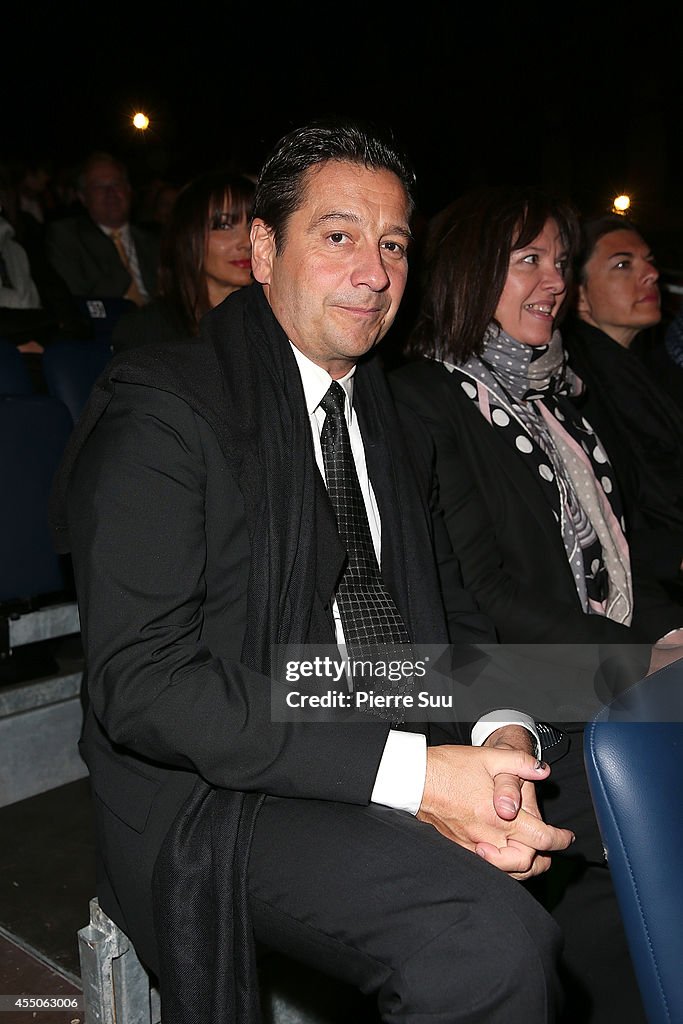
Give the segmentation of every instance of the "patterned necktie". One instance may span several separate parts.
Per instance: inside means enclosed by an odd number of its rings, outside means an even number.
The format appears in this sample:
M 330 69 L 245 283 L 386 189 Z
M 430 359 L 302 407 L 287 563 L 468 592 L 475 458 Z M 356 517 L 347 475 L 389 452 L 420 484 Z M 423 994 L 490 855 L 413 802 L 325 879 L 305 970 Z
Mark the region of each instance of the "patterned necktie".
M 336 597 L 350 661 L 368 659 L 405 660 L 407 651 L 399 646 L 411 641 L 400 613 L 384 584 L 375 553 L 365 505 L 356 470 L 344 411 L 345 391 L 335 380 L 320 403 L 326 415 L 321 434 L 321 444 L 328 492 L 335 512 L 339 533 L 347 551 L 347 562 L 337 588 Z M 365 679 L 361 680 L 364 689 L 382 690 L 399 694 L 407 692 L 412 681 L 406 678 L 390 685 L 386 679 Z M 402 722 L 403 715 L 400 709 L 381 715 Z
M 131 277 L 131 283 L 124 297 L 134 302 L 139 306 L 144 305 L 145 301 L 135 280 L 128 254 L 123 243 L 121 232 L 118 228 L 111 231 L 110 236 L 115 245 L 120 259 L 124 267 Z

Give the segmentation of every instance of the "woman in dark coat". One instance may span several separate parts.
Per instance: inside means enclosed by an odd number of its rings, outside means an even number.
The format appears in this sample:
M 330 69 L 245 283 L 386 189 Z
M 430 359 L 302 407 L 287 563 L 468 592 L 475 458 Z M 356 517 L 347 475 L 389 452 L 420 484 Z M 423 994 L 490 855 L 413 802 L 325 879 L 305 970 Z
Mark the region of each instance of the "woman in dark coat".
M 578 229 L 574 211 L 534 189 L 500 187 L 477 190 L 454 201 L 431 222 L 424 251 L 422 305 L 409 343 L 413 360 L 391 374 L 397 402 L 420 414 L 434 436 L 441 501 L 452 543 L 461 563 L 464 583 L 494 623 L 500 640 L 507 644 L 559 644 L 564 654 L 568 645 L 651 644 L 683 623 L 683 616 L 654 581 L 633 572 L 620 490 L 602 441 L 580 408 L 581 383 L 568 368 L 557 323 L 565 300 Z M 557 857 L 544 893 L 539 893 L 566 931 L 568 1021 L 595 1023 L 610 1019 L 632 1024 L 644 1021 L 609 874 L 606 868 L 583 769 L 582 725 L 562 723 L 572 736 L 569 753 L 553 765 L 553 784 L 542 797 L 553 821 L 572 824 L 578 839 L 565 857 Z
M 113 333 L 113 352 L 157 342 L 195 341 L 198 337 L 201 317 L 238 289 L 251 283 L 251 246 L 249 236 L 249 222 L 255 187 L 251 179 L 241 174 L 213 171 L 197 177 L 185 185 L 176 198 L 162 237 L 159 276 L 159 298 L 146 306 L 132 311 L 120 320 Z

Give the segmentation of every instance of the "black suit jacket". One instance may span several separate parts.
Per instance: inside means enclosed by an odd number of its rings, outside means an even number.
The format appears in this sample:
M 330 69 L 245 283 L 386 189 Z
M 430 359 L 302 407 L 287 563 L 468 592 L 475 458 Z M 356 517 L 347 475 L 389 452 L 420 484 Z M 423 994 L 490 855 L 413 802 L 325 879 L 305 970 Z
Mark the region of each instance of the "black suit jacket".
M 640 577 L 634 579 L 634 617 L 631 629 L 601 616 L 583 614 L 558 526 L 538 481 L 497 432 L 487 422 L 446 368 L 436 361 L 424 360 L 404 365 L 389 376 L 399 408 L 420 416 L 435 440 L 440 500 L 453 548 L 460 561 L 464 585 L 473 594 L 480 608 L 492 619 L 502 643 L 585 644 L 622 644 L 652 642 L 681 623 L 681 609 L 672 602 L 654 581 Z
M 368 803 L 389 727 L 382 722 L 325 725 L 270 722 L 270 679 L 248 668 L 242 660 L 251 556 L 262 538 L 249 536 L 243 496 L 214 428 L 192 397 L 220 372 L 211 347 L 201 342 L 185 346 L 165 346 L 113 360 L 80 425 L 79 452 L 68 482 L 68 522 L 87 663 L 89 701 L 81 747 L 91 773 L 102 866 L 98 891 L 103 908 L 132 936 L 141 957 L 156 970 L 156 946 L 152 923 L 152 877 L 155 861 L 170 826 L 200 777 L 212 786 L 237 791 L 325 799 L 362 804 Z M 448 638 L 442 604 L 423 584 L 434 572 L 433 536 L 443 525 L 430 519 L 433 480 L 430 437 L 417 419 L 409 441 L 410 461 L 400 459 L 423 513 L 409 552 L 401 543 L 402 529 L 391 496 L 389 447 L 404 451 L 402 439 L 373 434 L 373 411 L 364 396 L 364 367 L 357 368 L 356 398 L 369 471 L 382 515 L 382 571 L 402 611 L 418 597 L 424 629 L 417 641 L 438 643 Z M 310 619 L 327 624 L 327 638 L 334 642 L 330 605 L 344 554 L 330 509 L 316 525 L 320 569 Z M 451 596 L 451 635 L 458 640 L 492 640 L 491 627 L 459 584 L 459 568 L 448 547 L 441 561 Z M 221 305 L 209 319 L 218 328 L 243 301 L 239 298 Z M 222 409 L 212 408 L 209 419 L 222 417 Z
M 105 298 L 124 296 L 131 282 L 131 277 L 122 264 L 114 243 L 93 221 L 87 214 L 81 216 L 54 220 L 48 227 L 46 239 L 46 250 L 49 261 L 66 284 L 71 294 L 78 297 Z M 134 242 L 143 281 L 150 297 L 156 296 L 159 256 L 159 241 L 156 235 L 131 223 L 131 235 Z

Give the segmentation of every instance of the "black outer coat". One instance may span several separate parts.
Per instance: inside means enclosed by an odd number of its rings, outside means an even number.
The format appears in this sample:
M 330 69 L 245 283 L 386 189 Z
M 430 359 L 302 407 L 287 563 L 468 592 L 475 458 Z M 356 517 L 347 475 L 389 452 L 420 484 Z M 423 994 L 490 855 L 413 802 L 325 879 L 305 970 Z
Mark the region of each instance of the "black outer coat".
M 461 565 L 464 584 L 494 624 L 501 643 L 588 644 L 622 644 L 652 642 L 683 623 L 683 614 L 654 581 L 641 577 L 634 579 L 634 615 L 631 629 L 600 616 L 584 614 L 580 604 L 558 526 L 538 480 L 529 471 L 529 467 L 491 427 L 448 370 L 439 362 L 427 359 L 403 365 L 389 376 L 398 407 L 410 415 L 419 414 L 435 441 L 439 498 L 452 545 Z
M 223 790 L 368 803 L 387 734 L 386 723 L 320 725 L 270 722 L 270 678 L 251 669 L 243 661 L 252 549 L 242 492 L 218 435 L 228 414 L 217 353 L 225 330 L 255 298 L 252 289 L 243 289 L 209 314 L 203 326 L 205 341 L 188 345 L 149 347 L 113 358 L 75 432 L 53 495 L 53 520 L 60 548 L 72 551 L 87 662 L 88 702 L 81 746 L 92 780 L 100 864 L 98 893 L 103 909 L 130 935 L 142 960 L 156 972 L 159 954 L 153 927 L 152 880 L 156 859 L 172 824 L 200 779 Z M 463 588 L 438 511 L 431 517 L 433 466 L 431 440 L 417 418 L 404 439 L 397 419 L 392 435 L 371 435 L 364 378 L 378 370 L 371 362 L 357 369 L 355 394 L 369 471 L 382 516 L 382 572 L 418 642 L 493 641 L 492 627 Z M 317 582 L 311 613 L 315 636 L 333 640 L 331 600 L 344 555 L 322 480 L 317 474 L 319 517 L 309 525 L 317 539 Z M 407 552 L 390 466 L 400 466 L 422 520 Z M 443 553 L 441 570 L 450 594 L 447 619 L 439 588 L 432 543 Z M 456 728 L 450 739 L 467 742 L 467 734 Z M 280 354 L 298 374 L 291 350 Z M 282 503 L 293 500 L 284 487 Z M 251 456 L 258 458 L 258 437 Z
M 625 349 L 603 332 L 573 316 L 562 328 L 563 342 L 572 368 L 582 380 L 585 390 L 581 400 L 582 410 L 599 435 L 611 460 L 628 507 L 629 537 L 635 556 L 661 580 L 678 586 L 678 600 L 683 601 L 683 574 L 680 569 L 683 558 L 683 407 L 679 407 L 635 352 L 637 338 L 630 349 Z M 673 379 L 679 368 L 670 360 L 669 376 Z

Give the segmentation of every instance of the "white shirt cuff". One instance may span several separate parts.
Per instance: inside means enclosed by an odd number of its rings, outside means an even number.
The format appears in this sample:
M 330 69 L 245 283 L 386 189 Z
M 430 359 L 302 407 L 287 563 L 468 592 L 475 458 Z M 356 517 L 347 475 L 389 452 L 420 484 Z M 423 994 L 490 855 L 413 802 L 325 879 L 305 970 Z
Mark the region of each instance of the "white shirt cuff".
M 534 720 L 522 712 L 508 709 L 491 712 L 481 717 L 473 727 L 471 733 L 471 741 L 474 746 L 481 746 L 489 736 L 498 729 L 508 725 L 519 725 L 527 729 L 533 735 L 536 745 L 535 756 L 540 759 L 541 755 L 541 741 Z
M 426 736 L 422 734 L 390 730 L 381 759 L 370 801 L 406 811 L 415 815 L 419 809 L 422 799 L 426 777 L 427 757 Z

